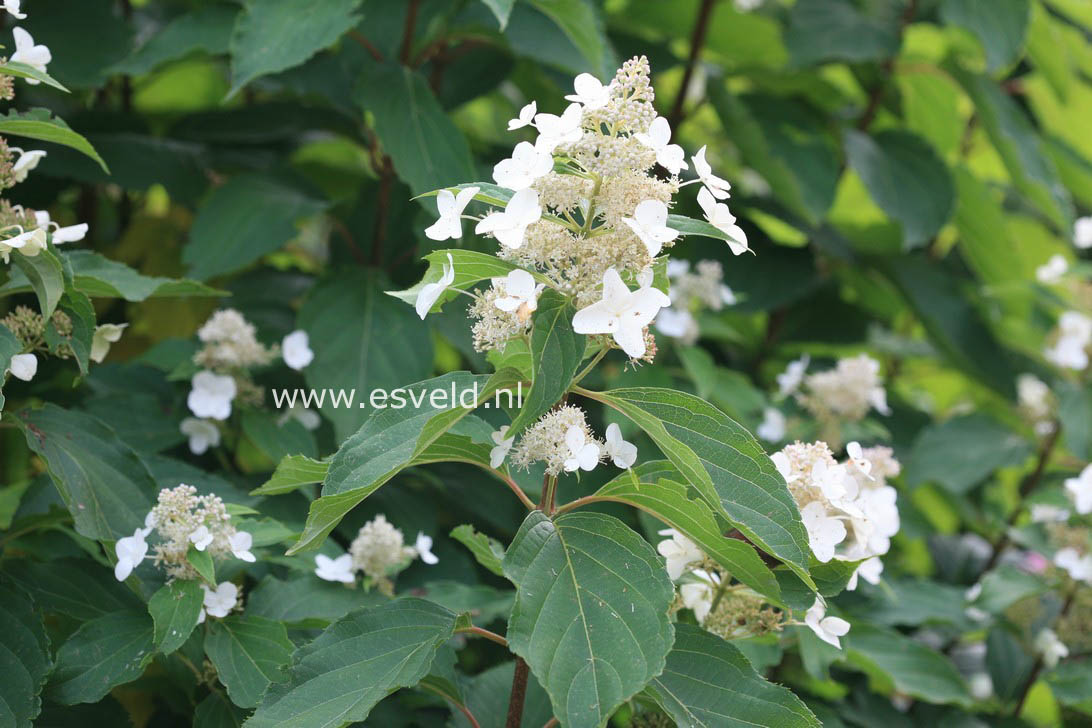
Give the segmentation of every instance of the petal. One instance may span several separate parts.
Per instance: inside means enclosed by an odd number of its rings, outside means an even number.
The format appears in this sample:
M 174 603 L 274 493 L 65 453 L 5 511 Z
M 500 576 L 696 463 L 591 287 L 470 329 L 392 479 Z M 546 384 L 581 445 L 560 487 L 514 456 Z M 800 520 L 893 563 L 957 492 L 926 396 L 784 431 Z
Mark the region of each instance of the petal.
M 613 333 L 617 328 L 619 323 L 618 318 L 614 315 L 605 301 L 601 301 L 580 310 L 574 315 L 572 323 L 574 332 L 582 334 L 602 334 Z
M 445 217 L 452 213 L 455 208 L 456 197 L 449 189 L 441 189 L 437 195 L 437 205 L 438 213 L 441 217 Z
M 615 341 L 627 355 L 634 359 L 639 359 L 644 356 L 646 349 L 645 341 L 642 326 L 634 326 L 624 325 L 612 334 Z

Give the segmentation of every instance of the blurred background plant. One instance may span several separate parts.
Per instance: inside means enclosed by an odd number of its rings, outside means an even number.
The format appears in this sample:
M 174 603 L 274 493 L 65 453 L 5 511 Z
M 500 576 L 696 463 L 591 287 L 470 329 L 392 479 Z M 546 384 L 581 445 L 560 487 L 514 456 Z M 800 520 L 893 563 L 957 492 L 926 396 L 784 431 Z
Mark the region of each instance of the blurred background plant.
M 584 387 L 663 386 L 694 392 L 758 434 L 771 453 L 796 440 L 890 447 L 902 470 L 882 474 L 897 493 L 900 527 L 877 577 L 830 601 L 852 626 L 839 651 L 803 627 L 769 633 L 770 613 L 739 598 L 753 630 L 713 620 L 762 674 L 793 689 L 825 724 L 836 725 L 1081 724 L 1092 717 L 1092 552 L 1086 515 L 1092 510 L 1092 392 L 1088 372 L 1092 271 L 1092 5 L 1082 0 L 441 0 L 249 0 L 243 3 L 26 0 L 24 20 L 6 14 L 4 38 L 16 23 L 53 54 L 47 72 L 70 91 L 19 82 L 12 114 L 46 106 L 89 141 L 110 171 L 68 145 L 8 140 L 47 153 L 13 191 L 20 205 L 89 232 L 57 253 L 70 289 L 91 298 L 96 322 L 118 322 L 106 360 L 83 373 L 47 335 L 23 267 L 0 266 L 0 316 L 14 335 L 34 328 L 45 353 L 27 382 L 12 362 L 0 435 L 0 604 L 39 639 L 25 689 L 0 691 L 21 726 L 41 708 L 41 724 L 235 725 L 298 646 L 356 606 L 379 603 L 384 591 L 423 596 L 456 610 L 474 607 L 479 625 L 504 621 L 513 597 L 507 582 L 480 566 L 449 532 L 464 523 L 508 543 L 523 512 L 516 500 L 481 505 L 481 479 L 471 467 L 409 468 L 347 516 L 334 534 L 378 588 L 349 590 L 332 583 L 352 575 L 331 558 L 316 580 L 313 557 L 281 555 L 303 525 L 313 486 L 278 497 L 274 467 L 289 455 L 297 468 L 330 454 L 363 423 L 367 412 L 347 407 L 277 408 L 266 390 L 277 387 L 388 389 L 456 370 L 487 371 L 501 356 L 476 350 L 460 304 L 420 320 L 405 303 L 383 294 L 419 281 L 424 254 L 450 245 L 426 237 L 436 205 L 413 197 L 448 184 L 487 179 L 521 132 L 507 129 L 527 101 L 558 115 L 577 72 L 608 80 L 624 58 L 645 54 L 674 143 L 698 149 L 732 186 L 730 204 L 755 253 L 737 256 L 720 240 L 693 238 L 673 250 L 671 305 L 657 320 L 658 366 L 631 366 L 614 351 Z M 112 578 L 113 564 L 94 541 L 122 538 L 120 510 L 151 511 L 158 491 L 184 482 L 223 499 L 264 558 L 244 573 L 238 556 L 215 574 L 246 585 L 235 616 L 211 626 L 207 642 L 164 651 L 139 599 Z M 458 701 L 502 726 L 513 667 L 500 647 L 479 639 L 445 655 L 445 682 L 392 694 L 372 712 L 378 726 L 467 724 L 436 692 L 458 690 Z M 71 515 L 51 481 L 85 486 L 71 500 L 98 500 L 102 525 Z M 595 410 L 596 431 L 613 422 L 644 452 L 656 447 L 629 423 Z M 659 725 L 657 714 L 626 704 L 614 725 Z M 601 468 L 568 485 L 568 498 L 590 493 L 609 477 Z M 604 505 L 657 544 L 658 522 Z M 201 364 L 233 382 L 225 414 L 223 382 L 193 379 Z M 378 539 L 389 545 L 382 569 L 357 546 Z M 526 725 L 549 709 L 532 679 Z M 240 675 L 231 666 L 244 654 L 261 654 L 262 668 Z M 483 252 L 494 242 L 466 234 L 458 245 Z M 132 649 L 104 655 L 101 648 L 121 635 Z M 224 330 L 247 351 L 218 349 Z M 674 212 L 700 218 L 698 205 L 687 201 Z M 534 473 L 514 477 L 531 492 Z M 93 462 L 85 481 L 72 471 Z

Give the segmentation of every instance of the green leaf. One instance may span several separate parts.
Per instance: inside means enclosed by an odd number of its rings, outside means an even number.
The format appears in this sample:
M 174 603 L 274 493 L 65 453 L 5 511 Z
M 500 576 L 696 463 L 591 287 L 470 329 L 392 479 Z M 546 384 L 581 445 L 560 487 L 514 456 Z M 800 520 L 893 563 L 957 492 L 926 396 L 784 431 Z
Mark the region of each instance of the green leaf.
M 0 74 L 17 77 L 33 79 L 68 93 L 68 89 L 54 79 L 47 73 L 24 63 L 11 61 L 0 63 Z
M 191 544 L 188 549 L 186 555 L 186 560 L 209 585 L 216 585 L 215 572 L 215 566 L 211 555 L 208 550 L 198 550 L 195 546 Z
M 583 358 L 585 349 L 585 336 L 573 332 L 572 321 L 575 311 L 568 298 L 551 289 L 543 292 L 533 319 L 533 329 L 531 335 L 532 383 L 523 399 L 522 406 L 510 426 L 509 437 L 518 434 L 554 406 L 568 390 Z
M 102 565 L 87 559 L 59 558 L 46 562 L 38 562 L 27 559 L 14 559 L 5 566 L 4 572 L 32 596 L 39 607 L 48 614 L 63 614 L 82 622 L 115 612 L 141 610 L 144 603 L 131 591 L 115 580 L 103 578 Z
M 201 50 L 211 55 L 227 54 L 235 19 L 239 12 L 238 8 L 228 5 L 210 5 L 175 17 L 126 58 L 111 68 L 112 73 L 142 75 L 155 69 L 164 63 L 181 58 L 196 50 Z
M 452 459 L 446 448 L 431 453 L 428 448 L 480 403 L 493 396 L 496 390 L 511 383 L 504 373 L 491 376 L 454 372 L 392 391 L 390 404 L 374 411 L 359 430 L 345 441 L 331 460 L 320 497 L 312 503 L 304 530 L 296 544 L 289 550 L 289 554 L 316 549 L 346 513 L 374 492 L 400 471 L 409 466 Z M 445 395 L 442 401 L 429 402 L 436 393 Z M 460 399 L 470 393 L 470 399 Z
M 462 682 L 465 703 L 480 723 L 480 728 L 505 728 L 510 691 L 512 686 L 515 663 L 510 661 L 492 667 Z M 535 679 L 528 679 L 521 725 L 529 728 L 546 724 L 553 716 L 548 696 Z M 461 713 L 454 713 L 452 723 L 457 728 L 472 728 L 470 724 Z
M 608 47 L 601 21 L 591 3 L 586 0 L 529 0 L 530 4 L 554 21 L 573 45 L 577 48 L 589 66 L 596 70 L 595 75 L 601 76 L 600 80 L 605 81 L 609 80 L 604 74 L 610 71 L 604 67 L 604 58 Z
M 92 416 L 46 404 L 42 409 L 18 411 L 16 419 L 23 429 L 29 447 L 46 461 L 52 479 L 74 519 L 76 531 L 87 538 L 109 541 L 132 535 L 134 529 L 142 526 L 146 515 L 151 508 L 151 495 L 160 489 L 136 453 L 118 439 L 112 430 Z
M 220 691 L 210 692 L 210 693 L 194 710 L 194 725 L 203 728 L 240 728 L 245 720 L 246 712 L 236 706 Z
M 219 678 L 224 684 L 233 702 L 243 708 L 255 708 L 269 683 L 284 679 L 283 670 L 290 660 L 294 647 L 283 624 L 265 618 L 249 616 L 230 616 L 223 619 L 212 620 L 204 644 L 205 652 L 215 667 Z
M 627 388 L 598 393 L 579 390 L 583 394 L 616 409 L 643 429 L 714 511 L 727 517 L 751 542 L 782 560 L 811 586 L 807 565 L 810 554 L 808 538 L 795 503 L 783 479 L 752 435 L 713 406 L 690 394 L 658 388 Z
M 683 476 L 666 461 L 654 461 L 640 464 L 632 473 L 626 472 L 616 477 L 593 494 L 594 498 L 625 503 L 644 510 L 691 539 L 707 554 L 734 577 L 775 602 L 780 603 L 780 589 L 773 573 L 750 544 L 740 540 L 726 537 L 709 505 L 683 482 Z M 639 484 L 633 480 L 635 474 L 639 480 Z
M 189 274 L 200 281 L 245 267 L 267 253 L 275 251 L 297 235 L 296 222 L 321 212 L 327 204 L 297 189 L 276 181 L 267 175 L 240 174 L 214 189 L 198 210 L 190 231 L 190 239 L 183 250 L 182 259 L 189 267 Z
M 818 728 L 821 724 L 802 701 L 786 688 L 769 682 L 756 672 L 742 652 L 729 642 L 696 626 L 679 623 L 676 627 L 675 641 L 663 673 L 653 679 L 646 691 L 678 725 L 693 728 L 745 728 L 749 726 L 776 726 L 780 728 Z
M 365 719 L 378 701 L 397 688 L 415 685 L 428 674 L 438 648 L 453 635 L 456 615 L 442 607 L 420 599 L 403 598 L 378 607 L 353 612 L 329 627 L 316 639 L 293 654 L 286 682 L 272 683 L 257 710 L 245 724 L 249 728 L 265 728 L 299 726 L 338 726 Z
M 0 323 L 0 390 L 1 390 L 7 376 L 7 371 L 10 366 L 11 357 L 22 353 L 23 349 L 23 345 L 19 340 L 11 331 Z M 0 412 L 2 413 L 5 401 L 2 391 L 0 391 Z
M 895 632 L 874 627 L 864 622 L 854 622 L 848 635 L 843 638 L 851 662 L 864 670 L 874 679 L 892 686 L 901 693 L 933 703 L 969 705 L 971 700 L 962 677 L 951 661 L 919 642 Z
M 320 51 L 334 44 L 342 34 L 360 23 L 361 17 L 356 11 L 362 0 L 327 0 L 317 3 L 306 0 L 246 0 L 242 14 L 236 20 L 230 43 L 232 75 L 232 86 L 229 97 L 255 78 L 298 66 Z
M 507 634 L 510 650 L 524 658 L 549 695 L 562 725 L 583 728 L 600 727 L 620 704 L 642 689 L 650 679 L 662 672 L 674 635 L 667 613 L 675 592 L 659 557 L 648 543 L 619 521 L 606 515 L 591 513 L 568 513 L 553 521 L 537 510 L 528 515 L 504 557 L 503 565 L 506 576 L 518 587 Z
M 678 231 L 682 237 L 694 235 L 713 238 L 726 241 L 735 240 L 718 228 L 707 222 L 676 214 L 668 214 L 667 226 Z M 745 241 L 736 241 L 742 243 Z
M 774 572 L 780 586 L 782 602 L 794 610 L 804 611 L 813 605 L 816 598 L 816 592 L 823 597 L 832 597 L 842 593 L 860 562 L 849 562 L 836 559 L 826 563 L 820 563 L 813 560 L 808 573 L 814 582 L 814 587 L 803 582 L 797 573 L 785 567 L 777 567 Z
M 63 269 L 59 259 L 53 250 L 45 249 L 30 257 L 23 255 L 17 251 L 11 256 L 14 264 L 24 275 L 29 282 L 38 299 L 40 310 L 44 318 L 49 318 L 55 310 L 65 289 Z
M 157 297 L 186 297 L 193 296 L 212 297 L 229 295 L 226 291 L 216 289 L 191 279 L 174 279 L 157 276 L 146 276 L 125 265 L 88 250 L 74 250 L 63 255 L 64 259 L 72 265 L 75 287 L 92 297 L 118 297 L 134 303 Z
M 885 59 L 896 55 L 900 45 L 899 18 L 902 8 L 900 3 L 881 2 L 864 4 L 864 10 L 860 9 L 861 5 L 848 0 L 798 0 L 790 12 L 784 39 L 795 66 L 802 67 L 826 61 L 839 60 L 855 62 Z
M 1067 660 L 1045 674 L 1044 679 L 1049 684 L 1054 695 L 1062 705 L 1081 707 L 1086 714 L 1092 707 L 1092 661 L 1086 660 Z
M 982 589 L 972 606 L 992 614 L 1001 614 L 1015 603 L 1024 599 L 1047 591 L 1048 586 L 1041 577 L 1011 565 L 1005 564 L 985 574 L 980 581 Z
M 515 4 L 515 0 L 481 0 L 494 15 L 498 21 L 500 30 L 503 31 L 507 25 L 509 17 Z
M 329 463 L 325 461 L 319 461 L 303 455 L 288 455 L 281 459 L 270 479 L 249 493 L 253 495 L 279 495 L 292 492 L 306 485 L 323 482 L 329 467 Z
M 51 352 L 56 354 L 70 351 L 78 366 L 81 374 L 87 375 L 92 341 L 96 326 L 96 320 L 94 308 L 89 298 L 78 290 L 69 289 L 62 295 L 57 309 L 67 315 L 72 328 L 68 335 L 61 335 L 52 319 L 46 324 L 45 339 Z
M 109 0 L 89 0 L 75 4 L 60 0 L 38 0 L 32 12 L 24 5 L 28 18 L 17 21 L 33 36 L 36 44 L 43 44 L 52 50 L 52 59 L 49 64 L 50 72 L 71 87 L 83 89 L 99 89 L 106 85 L 109 78 L 109 68 L 130 52 L 132 46 L 133 24 L 122 16 L 121 8 Z
M 176 579 L 160 588 L 149 600 L 148 607 L 154 623 L 154 635 L 153 642 L 156 650 L 164 654 L 172 653 L 184 644 L 197 624 L 203 603 L 204 593 L 198 581 Z
M 1012 98 L 995 82 L 987 77 L 971 74 L 953 62 L 945 63 L 945 69 L 953 75 L 974 102 L 982 126 L 1003 162 L 1015 186 L 1059 227 L 1069 230 L 1073 210 L 1069 194 L 1058 178 L 1058 174 L 1050 157 L 1046 155 L 1041 139 L 1032 123 Z
M 962 26 L 974 34 L 984 46 L 989 71 L 996 71 L 1011 64 L 1019 57 L 1029 25 L 1031 6 L 1029 0 L 943 0 L 940 7 L 940 14 L 945 23 Z
M 999 625 L 991 628 L 986 637 L 986 666 L 992 682 L 994 694 L 1005 701 L 1019 697 L 1036 663 L 1036 657 L 1026 651 L 1017 637 L 1008 629 Z
M 11 110 L 5 115 L 0 115 L 0 134 L 9 134 L 68 146 L 84 154 L 97 162 L 105 172 L 109 173 L 108 167 L 91 145 L 83 136 L 70 129 L 66 123 L 59 118 L 53 117 L 49 109 L 41 108 L 34 108 L 23 112 Z
M 373 607 L 387 602 L 388 598 L 378 592 L 346 587 L 342 584 L 323 581 L 308 573 L 285 581 L 271 576 L 265 577 L 254 590 L 247 594 L 247 615 L 262 617 L 284 623 L 291 628 L 322 629 L 352 611 L 365 607 Z
M 394 165 L 399 177 L 417 194 L 443 186 L 455 185 L 475 177 L 473 162 L 465 137 L 444 112 L 421 74 L 402 65 L 376 63 L 364 66 L 353 98 L 361 107 L 373 115 L 375 132 Z
M 1056 387 L 1059 403 L 1059 418 L 1061 425 L 1061 435 L 1068 449 L 1084 461 L 1092 460 L 1092 389 L 1067 382 L 1060 382 Z M 4 369 L 2 355 L 0 355 L 0 370 Z
M 931 425 L 922 430 L 915 441 L 905 467 L 907 483 L 912 486 L 927 482 L 935 482 L 956 493 L 966 493 L 1000 468 L 1018 465 L 1033 453 L 1031 445 L 1022 437 L 986 414 L 977 413 L 953 418 L 945 422 Z
M 242 430 L 247 439 L 274 462 L 278 462 L 291 454 L 300 454 L 306 457 L 317 457 L 317 447 L 313 436 L 296 418 L 290 418 L 282 423 L 278 422 L 274 413 L 249 409 L 242 414 Z
M 36 612 L 34 603 L 21 591 L 8 584 L 0 584 L 0 674 L 4 675 L 0 683 L 0 714 L 4 719 L 4 724 L 16 728 L 29 728 L 41 710 L 40 694 L 52 666 L 49 648 L 50 643 L 41 618 Z
M 418 293 L 423 286 L 439 281 L 443 274 L 443 266 L 449 265 L 447 255 L 451 255 L 455 271 L 454 280 L 441 295 L 429 312 L 441 311 L 443 303 L 459 297 L 458 291 L 468 291 L 478 284 L 496 277 L 504 277 L 513 270 L 520 268 L 516 265 L 492 255 L 469 250 L 448 249 L 433 251 L 423 257 L 429 264 L 429 268 L 419 282 L 410 288 L 399 291 L 391 291 L 387 294 L 414 306 Z M 540 273 L 526 271 L 533 275 L 538 282 L 547 283 L 548 279 Z
M 50 700 L 66 705 L 98 702 L 114 687 L 133 681 L 141 675 L 145 665 L 155 656 L 152 618 L 146 613 L 120 612 L 102 616 L 84 623 L 60 647 L 56 656 L 56 666 L 45 693 Z
M 322 342 L 322 346 L 315 346 L 315 358 L 303 373 L 308 385 L 329 398 L 309 405 L 318 408 L 333 424 L 338 441 L 343 440 L 358 429 L 373 405 L 367 400 L 372 391 L 393 389 L 408 382 L 427 378 L 432 371 L 432 344 L 427 328 L 421 325 L 413 311 L 381 294 L 383 282 L 375 272 L 364 275 L 349 271 L 321 280 L 311 291 L 298 316 L 298 326 L 308 332 L 311 342 Z M 338 389 L 353 392 L 359 400 L 338 406 L 331 394 Z
M 489 571 L 499 576 L 504 576 L 502 565 L 504 550 L 503 545 L 498 541 L 482 533 L 475 531 L 474 527 L 468 524 L 463 524 L 452 530 L 450 536 L 468 548 L 478 563 Z
M 899 130 L 885 130 L 873 136 L 850 129 L 845 132 L 846 152 L 850 166 L 860 175 L 874 201 L 902 227 L 904 249 L 911 249 L 925 245 L 947 221 L 953 211 L 955 195 L 954 183 L 947 167 L 929 143 L 914 134 Z

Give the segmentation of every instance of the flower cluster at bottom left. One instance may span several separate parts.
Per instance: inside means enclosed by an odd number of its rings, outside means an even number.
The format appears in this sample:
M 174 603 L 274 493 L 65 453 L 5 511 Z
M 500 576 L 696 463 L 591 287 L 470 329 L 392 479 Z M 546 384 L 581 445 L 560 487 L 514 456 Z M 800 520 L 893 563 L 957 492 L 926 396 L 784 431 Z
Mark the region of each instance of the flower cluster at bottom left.
M 226 505 L 217 495 L 198 495 L 196 488 L 185 483 L 171 489 L 162 489 L 158 495 L 157 503 L 146 516 L 144 527 L 135 529 L 133 535 L 119 539 L 115 546 L 116 558 L 115 577 L 122 582 L 148 557 L 149 547 L 148 538 L 155 532 L 156 542 L 151 546 L 153 563 L 164 570 L 170 579 L 190 580 L 203 578 L 195 564 L 203 556 L 193 557 L 194 553 L 207 556 L 211 560 L 224 560 L 230 557 L 253 563 L 256 557 L 250 551 L 253 541 L 251 533 L 235 529 Z M 206 616 L 225 617 L 238 605 L 240 596 L 238 587 L 229 580 L 214 585 L 200 584 L 205 596 L 198 623 L 203 622 Z

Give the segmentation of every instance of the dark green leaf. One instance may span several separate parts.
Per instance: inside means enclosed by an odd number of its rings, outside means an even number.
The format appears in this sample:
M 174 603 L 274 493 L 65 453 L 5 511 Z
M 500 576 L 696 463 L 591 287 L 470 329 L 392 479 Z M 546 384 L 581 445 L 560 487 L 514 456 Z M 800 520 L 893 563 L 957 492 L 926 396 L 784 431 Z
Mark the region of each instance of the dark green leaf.
M 191 544 L 188 549 L 186 555 L 187 561 L 208 584 L 216 585 L 215 572 L 215 566 L 211 555 L 208 550 L 198 550 L 195 546 Z
M 916 440 L 906 464 L 906 476 L 908 484 L 915 485 L 927 482 L 935 482 L 957 493 L 966 493 L 999 468 L 1021 464 L 1031 453 L 1031 446 L 1025 439 L 982 412 L 955 418 L 923 429 Z
M 239 12 L 237 8 L 227 5 L 211 5 L 175 17 L 125 59 L 110 69 L 116 73 L 139 75 L 150 72 L 164 63 L 181 58 L 198 49 L 212 55 L 227 54 L 235 18 Z
M 65 288 L 62 265 L 56 254 L 49 249 L 39 251 L 36 255 L 28 257 L 17 252 L 12 256 L 13 265 L 20 270 L 29 282 L 38 299 L 39 307 L 44 318 L 49 318 L 57 307 Z
M 468 524 L 464 524 L 457 527 L 451 531 L 450 536 L 468 548 L 479 564 L 491 572 L 499 576 L 503 576 L 502 560 L 504 555 L 503 545 L 485 534 L 475 531 L 474 527 Z
M 70 129 L 64 121 L 53 116 L 49 110 L 44 108 L 33 108 L 23 112 L 11 110 L 5 115 L 0 115 L 0 134 L 8 134 L 60 144 L 75 149 L 96 161 L 105 172 L 109 172 L 105 163 L 86 139 L 81 135 Z
M 270 479 L 251 492 L 251 495 L 278 495 L 292 492 L 305 485 L 323 482 L 329 467 L 329 462 L 316 460 L 303 455 L 288 455 L 281 459 Z
M 1031 7 L 1029 0 L 943 0 L 940 7 L 941 17 L 947 23 L 961 26 L 972 32 L 981 42 L 984 48 L 989 70 L 994 71 L 1010 64 L 1018 58 L 1028 29 Z
M 914 640 L 895 632 L 876 628 L 862 622 L 853 623 L 849 634 L 844 639 L 851 661 L 882 682 L 888 683 L 902 693 L 934 703 L 952 703 L 967 705 L 971 702 L 965 683 L 953 664 L 945 657 Z
M 136 679 L 154 655 L 152 618 L 146 613 L 120 612 L 102 616 L 85 623 L 60 646 L 56 656 L 56 667 L 48 685 L 46 694 L 51 700 L 66 705 L 99 701 L 113 688 Z
M 177 579 L 160 588 L 151 598 L 148 605 L 154 624 L 154 647 L 160 652 L 168 654 L 175 651 L 184 644 L 197 624 L 205 595 L 198 581 Z
M 240 707 L 251 708 L 256 706 L 270 682 L 283 680 L 282 668 L 289 663 L 294 647 L 281 623 L 255 616 L 230 616 L 223 619 L 212 620 L 204 644 L 206 653 L 216 669 L 219 678 L 224 684 L 233 702 Z
M 65 87 L 54 79 L 47 73 L 37 69 L 24 63 L 9 61 L 0 63 L 0 73 L 9 76 L 34 79 L 65 92 L 69 91 Z
M 64 258 L 72 265 L 75 287 L 92 297 L 118 297 L 134 303 L 156 297 L 223 296 L 226 292 L 189 279 L 174 279 L 157 276 L 145 276 L 125 265 L 88 250 L 75 250 L 65 254 Z
M 877 2 L 864 4 L 865 10 L 851 0 L 798 0 L 791 10 L 784 41 L 796 66 L 805 66 L 831 60 L 858 61 L 879 60 L 896 55 L 900 42 L 898 25 L 901 8 L 899 3 Z
M 36 613 L 34 604 L 24 593 L 8 584 L 0 584 L 0 676 L 0 712 L 5 724 L 14 728 L 29 728 L 41 709 L 40 694 L 52 666 L 49 648 L 50 643 L 40 616 Z

